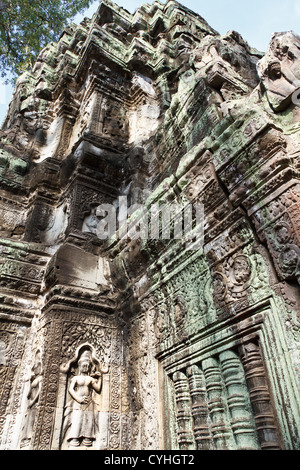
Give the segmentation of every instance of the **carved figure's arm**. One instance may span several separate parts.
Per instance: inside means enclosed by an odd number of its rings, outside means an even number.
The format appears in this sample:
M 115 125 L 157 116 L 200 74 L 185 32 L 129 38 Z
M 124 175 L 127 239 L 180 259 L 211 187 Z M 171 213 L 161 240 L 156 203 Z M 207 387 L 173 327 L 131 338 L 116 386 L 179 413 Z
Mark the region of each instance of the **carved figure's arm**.
M 98 393 L 100 393 L 102 385 L 102 374 L 98 372 L 97 372 L 93 375 L 93 379 L 91 383 L 91 384 L 94 390 Z
M 85 397 L 81 397 L 76 391 L 75 388 L 77 381 L 76 382 L 76 377 L 74 377 L 71 382 L 69 389 L 69 392 L 73 399 L 79 403 L 81 404 L 84 403 L 85 399 Z

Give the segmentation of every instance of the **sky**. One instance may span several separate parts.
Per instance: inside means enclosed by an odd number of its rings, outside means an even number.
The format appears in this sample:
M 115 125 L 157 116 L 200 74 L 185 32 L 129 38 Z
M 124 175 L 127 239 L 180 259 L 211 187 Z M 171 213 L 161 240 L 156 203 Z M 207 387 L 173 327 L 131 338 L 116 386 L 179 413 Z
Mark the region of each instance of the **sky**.
M 199 14 L 216 30 L 222 35 L 231 30 L 239 32 L 249 45 L 263 52 L 267 50 L 269 42 L 273 33 L 293 30 L 295 33 L 300 35 L 300 0 L 200 0 L 182 0 L 180 3 Z M 0 80 L 0 125 L 5 116 L 7 107 L 11 98 L 12 90 L 11 86 L 5 86 Z M 152 0 L 145 1 L 141 0 L 113 0 L 120 6 L 132 13 L 144 3 L 152 4 Z M 97 9 L 100 3 L 100 0 L 95 0 L 90 7 L 83 15 L 78 15 L 75 19 L 75 23 L 80 23 L 84 16 L 91 18 L 93 14 Z M 166 1 L 161 0 L 161 3 L 166 3 Z

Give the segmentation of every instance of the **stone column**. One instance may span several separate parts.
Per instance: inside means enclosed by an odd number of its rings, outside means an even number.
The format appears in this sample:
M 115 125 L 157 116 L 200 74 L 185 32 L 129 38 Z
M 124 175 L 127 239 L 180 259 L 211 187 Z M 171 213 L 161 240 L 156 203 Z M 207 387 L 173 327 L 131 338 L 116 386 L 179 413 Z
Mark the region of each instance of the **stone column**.
M 212 422 L 212 427 L 211 425 L 213 439 L 217 450 L 231 450 L 235 449 L 235 443 L 231 428 L 230 427 L 226 405 L 224 398 L 224 387 L 218 361 L 214 358 L 210 358 L 202 361 L 202 368 L 204 373 L 208 395 L 208 405 Z
M 280 450 L 281 448 L 280 439 L 276 423 L 275 413 L 272 405 L 268 382 L 264 366 L 259 347 L 255 342 L 249 342 L 241 347 L 241 357 L 243 364 L 247 383 L 249 390 L 251 403 L 253 408 L 258 436 L 262 450 Z
M 222 373 L 227 391 L 227 401 L 231 419 L 231 426 L 235 439 L 237 445 L 237 449 L 250 450 L 258 450 L 259 448 L 258 441 L 255 428 L 254 419 L 251 413 L 251 406 L 243 369 L 242 365 L 238 356 L 234 351 L 225 351 L 219 355 Z
M 192 413 L 194 428 L 194 436 L 196 443 L 197 450 L 211 450 L 214 448 L 212 438 L 210 431 L 209 424 L 209 413 L 207 401 L 207 394 L 204 376 L 202 370 L 197 366 L 195 365 L 187 369 L 192 406 Z
M 191 399 L 189 389 L 188 380 L 184 373 L 180 372 L 173 373 L 173 379 L 175 390 L 175 394 L 177 409 L 177 424 L 178 442 L 180 450 L 191 450 L 195 449 L 195 444 L 193 435 L 193 431 L 191 409 Z

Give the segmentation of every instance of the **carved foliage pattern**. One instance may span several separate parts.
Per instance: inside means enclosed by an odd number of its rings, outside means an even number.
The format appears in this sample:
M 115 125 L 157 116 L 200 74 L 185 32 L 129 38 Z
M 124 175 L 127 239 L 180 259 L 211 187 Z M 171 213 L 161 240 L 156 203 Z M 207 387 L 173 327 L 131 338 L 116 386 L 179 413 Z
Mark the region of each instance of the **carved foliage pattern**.
M 154 350 L 155 336 L 152 327 L 155 316 L 155 312 L 153 300 L 146 299 L 142 304 L 142 315 L 134 319 L 131 326 L 128 348 L 128 355 L 131 364 L 128 373 L 128 379 L 129 403 L 133 411 L 131 418 L 131 433 L 130 438 L 133 448 L 153 449 L 158 448 L 158 423 L 157 408 L 157 402 L 158 386 L 156 378 L 157 376 L 157 362 L 155 358 L 155 348 Z
M 15 381 L 20 371 L 20 365 L 24 351 L 24 345 L 25 335 L 23 329 L 17 324 L 9 322 L 10 323 L 3 323 L 0 332 L 0 361 L 0 390 L 1 402 L 0 406 L 1 410 L 0 427 L 0 436 L 1 436 L 7 417 L 9 402 L 11 395 L 11 391 L 14 389 L 20 392 L 22 385 L 22 381 L 16 382 Z M 10 411 L 13 421 L 17 410 L 20 405 L 19 401 L 20 393 L 18 394 L 14 394 L 12 403 L 10 404 Z
M 215 322 L 220 315 L 230 315 L 256 303 L 268 295 L 269 275 L 263 251 L 252 245 L 248 245 L 242 250 L 236 251 L 230 256 L 222 256 L 224 247 L 218 248 L 216 253 L 212 248 L 207 255 L 209 262 L 203 257 L 197 259 L 157 289 L 153 295 L 156 303 L 155 312 L 154 330 L 162 348 L 163 339 L 170 340 L 170 336 L 180 342 L 191 333 Z

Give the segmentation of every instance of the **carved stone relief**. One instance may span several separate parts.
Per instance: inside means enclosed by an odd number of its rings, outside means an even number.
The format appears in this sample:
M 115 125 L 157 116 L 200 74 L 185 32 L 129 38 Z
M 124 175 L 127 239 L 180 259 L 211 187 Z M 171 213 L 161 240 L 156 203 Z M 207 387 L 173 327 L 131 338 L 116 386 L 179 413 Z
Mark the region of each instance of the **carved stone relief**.
M 300 75 L 296 65 L 299 58 L 299 47 L 300 41 L 298 36 L 292 32 L 274 35 L 271 40 L 268 52 L 265 56 L 258 64 L 258 72 L 262 80 L 263 87 L 264 87 L 271 107 L 277 112 L 284 110 L 290 105 L 292 96 L 299 86 Z
M 100 367 L 92 357 L 92 351 L 86 346 L 79 349 L 77 361 L 77 370 L 73 367 L 73 371 L 69 370 L 68 374 L 70 377 L 67 387 L 69 400 L 65 403 L 63 421 L 62 435 L 61 437 L 62 447 L 63 449 L 65 440 L 67 447 L 92 447 L 99 431 L 99 413 L 97 409 L 100 405 L 97 403 L 102 387 L 102 374 L 108 372 L 108 369 Z
M 256 351 L 256 358 L 250 373 L 249 365 L 244 355 L 240 357 L 237 352 L 229 350 L 222 352 L 219 356 L 205 359 L 200 363 L 180 372 L 173 373 L 173 378 L 176 400 L 178 445 L 181 450 L 198 449 L 232 450 L 237 449 L 257 450 L 261 448 L 277 449 L 281 447 L 281 442 L 275 430 L 273 412 L 266 381 L 264 385 L 265 389 L 257 390 L 255 380 L 260 378 L 262 373 L 260 358 L 257 346 L 249 344 L 244 347 L 243 351 Z M 262 420 L 256 429 L 254 420 Z M 261 413 L 256 415 L 259 406 Z M 247 381 L 251 388 L 247 389 Z M 251 385 L 249 383 L 251 373 Z
M 37 351 L 35 355 L 34 365 L 33 365 L 29 379 L 29 389 L 27 395 L 26 412 L 22 429 L 21 434 L 21 439 L 20 448 L 30 446 L 33 433 L 34 425 L 37 413 L 37 409 L 39 401 L 43 377 L 43 372 L 41 358 L 41 352 Z

